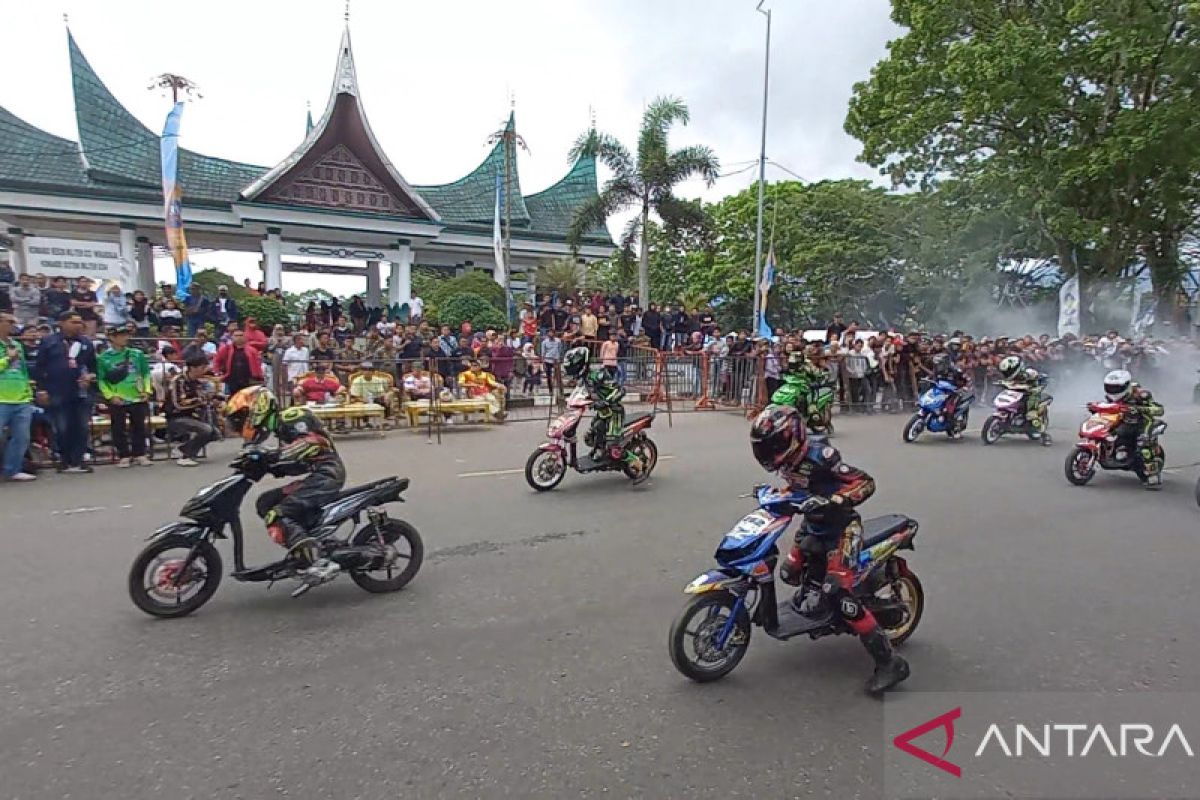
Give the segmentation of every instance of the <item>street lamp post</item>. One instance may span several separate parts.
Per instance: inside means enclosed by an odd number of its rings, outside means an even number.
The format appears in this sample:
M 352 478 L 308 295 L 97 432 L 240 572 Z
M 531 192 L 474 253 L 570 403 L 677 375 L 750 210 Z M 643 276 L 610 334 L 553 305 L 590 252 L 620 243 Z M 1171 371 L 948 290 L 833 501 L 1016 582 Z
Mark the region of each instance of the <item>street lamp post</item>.
M 754 276 L 753 294 L 754 298 L 751 336 L 757 335 L 761 315 L 766 309 L 760 308 L 761 300 L 760 285 L 761 281 L 765 175 L 770 49 L 771 19 L 771 10 L 761 8 L 766 0 L 759 0 L 755 10 L 766 16 L 766 36 L 763 85 L 762 120 L 757 207 L 757 226 L 756 230 Z

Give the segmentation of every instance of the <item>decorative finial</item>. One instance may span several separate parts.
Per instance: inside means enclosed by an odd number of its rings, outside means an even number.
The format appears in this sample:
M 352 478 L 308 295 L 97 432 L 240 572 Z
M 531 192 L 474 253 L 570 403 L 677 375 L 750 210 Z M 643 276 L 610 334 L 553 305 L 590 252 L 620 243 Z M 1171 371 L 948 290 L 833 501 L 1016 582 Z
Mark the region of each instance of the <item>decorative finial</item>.
M 64 12 L 62 16 L 63 18 L 64 25 L 69 26 L 69 17 L 68 13 Z
M 596 129 L 596 112 L 594 106 L 589 104 L 588 110 L 589 114 L 590 127 L 591 131 Z
M 344 15 L 344 22 L 348 25 L 350 18 L 350 0 L 345 0 Z
M 194 97 L 198 99 L 202 98 L 196 84 L 182 76 L 169 73 L 165 73 L 154 78 L 148 89 L 170 90 L 173 102 L 179 102 L 181 94 L 186 100 Z
M 510 91 L 510 109 L 515 111 L 515 102 L 516 104 L 515 95 L 515 91 Z

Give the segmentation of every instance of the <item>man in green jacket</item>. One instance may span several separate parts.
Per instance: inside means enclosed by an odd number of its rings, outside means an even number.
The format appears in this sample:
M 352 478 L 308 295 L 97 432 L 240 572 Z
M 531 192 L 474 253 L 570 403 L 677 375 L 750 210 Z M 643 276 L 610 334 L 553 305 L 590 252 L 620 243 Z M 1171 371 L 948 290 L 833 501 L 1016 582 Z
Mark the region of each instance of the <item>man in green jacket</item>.
M 118 456 L 118 467 L 128 467 L 135 463 L 141 466 L 152 466 L 147 454 L 147 437 L 148 399 L 152 392 L 149 366 L 144 353 L 139 349 L 128 347 L 129 331 L 123 327 L 109 329 L 108 337 L 110 348 L 97 357 L 98 386 L 103 399 L 109 408 L 112 440 Z
M 33 414 L 32 391 L 24 349 L 22 343 L 13 335 L 15 316 L 5 312 L 0 312 L 0 431 L 8 428 L 8 441 L 4 453 L 0 474 L 5 481 L 31 481 L 37 477 L 23 470 L 23 463 L 30 439 L 30 428 Z

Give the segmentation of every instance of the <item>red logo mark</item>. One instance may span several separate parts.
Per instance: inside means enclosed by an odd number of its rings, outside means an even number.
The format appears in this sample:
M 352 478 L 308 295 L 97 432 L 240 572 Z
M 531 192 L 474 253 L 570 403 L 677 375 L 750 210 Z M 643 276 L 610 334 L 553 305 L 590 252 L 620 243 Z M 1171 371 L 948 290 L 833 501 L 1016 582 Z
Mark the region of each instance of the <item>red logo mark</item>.
M 962 717 L 961 706 L 900 734 L 894 738 L 893 744 L 902 751 L 954 776 L 961 778 L 961 767 L 944 759 L 953 744 L 954 734 L 954 721 Z M 912 743 L 913 740 L 940 728 L 946 731 L 946 744 L 941 756 L 937 756 Z

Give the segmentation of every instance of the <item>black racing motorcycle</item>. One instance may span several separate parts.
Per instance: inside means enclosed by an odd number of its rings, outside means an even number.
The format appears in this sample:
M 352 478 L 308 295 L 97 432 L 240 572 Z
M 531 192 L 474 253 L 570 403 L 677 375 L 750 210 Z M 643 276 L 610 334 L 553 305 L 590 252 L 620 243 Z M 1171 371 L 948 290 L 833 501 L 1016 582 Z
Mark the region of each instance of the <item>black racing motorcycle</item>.
M 171 618 L 185 616 L 200 608 L 213 596 L 222 578 L 222 560 L 213 540 L 229 538 L 226 531 L 232 532 L 235 568 L 230 577 L 243 582 L 274 582 L 289 578 L 303 581 L 292 596 L 298 596 L 312 587 L 304 573 L 312 559 L 301 559 L 291 552 L 278 561 L 251 568 L 244 564 L 244 534 L 238 510 L 251 487 L 266 474 L 266 453 L 251 449 L 240 454 L 230 466 L 235 473 L 199 490 L 179 511 L 184 520 L 165 524 L 148 537 L 149 543 L 135 559 L 127 583 L 133 604 L 151 616 Z M 410 486 L 407 478 L 391 477 L 341 491 L 337 498 L 322 508 L 310 531 L 318 557 L 332 559 L 360 588 L 373 593 L 396 592 L 411 582 L 421 567 L 424 551 L 422 538 L 409 523 L 389 517 L 383 504 L 403 501 L 401 494 Z M 339 535 L 339 529 L 348 525 L 349 530 Z

